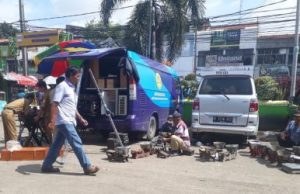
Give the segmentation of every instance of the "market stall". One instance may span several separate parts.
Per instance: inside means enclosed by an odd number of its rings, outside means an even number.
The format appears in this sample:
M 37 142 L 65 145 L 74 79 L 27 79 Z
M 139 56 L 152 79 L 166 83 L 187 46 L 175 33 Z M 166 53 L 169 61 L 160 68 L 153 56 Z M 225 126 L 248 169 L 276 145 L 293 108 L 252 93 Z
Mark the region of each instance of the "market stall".
M 27 89 L 28 91 L 28 87 L 31 87 L 35 86 L 38 80 L 33 76 L 24 76 L 20 74 L 18 74 L 14 72 L 9 72 L 11 73 L 3 74 L 2 76 L 3 82 L 6 82 L 4 88 L 2 88 L 6 94 L 6 98 L 7 102 L 17 98 L 19 93 L 24 93 Z

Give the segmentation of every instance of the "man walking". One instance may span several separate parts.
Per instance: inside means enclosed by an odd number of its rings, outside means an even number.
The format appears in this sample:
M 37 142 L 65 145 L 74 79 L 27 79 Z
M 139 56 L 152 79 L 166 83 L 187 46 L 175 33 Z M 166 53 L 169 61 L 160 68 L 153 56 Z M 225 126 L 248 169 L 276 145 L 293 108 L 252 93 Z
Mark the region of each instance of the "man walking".
M 75 128 L 76 124 L 76 118 L 85 126 L 89 123 L 78 113 L 77 108 L 77 96 L 75 91 L 75 87 L 79 79 L 80 75 L 79 70 L 73 67 L 69 67 L 65 72 L 66 80 L 62 82 L 56 87 L 51 106 L 51 120 L 49 124 L 49 128 L 54 130 L 56 126 L 57 132 L 56 136 L 43 163 L 41 171 L 45 173 L 60 172 L 59 168 L 55 168 L 52 166 L 56 159 L 59 154 L 61 148 L 65 142 L 65 139 L 67 139 L 80 163 L 86 175 L 94 174 L 100 169 L 96 166 L 92 166 L 90 162 L 83 150 L 82 146 L 82 142 Z

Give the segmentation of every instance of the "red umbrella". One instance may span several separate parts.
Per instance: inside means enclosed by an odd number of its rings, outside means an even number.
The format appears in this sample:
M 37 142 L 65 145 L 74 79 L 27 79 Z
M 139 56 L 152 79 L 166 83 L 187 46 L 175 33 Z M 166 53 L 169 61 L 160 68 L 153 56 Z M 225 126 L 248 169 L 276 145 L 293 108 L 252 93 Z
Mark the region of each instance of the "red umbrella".
M 11 72 L 4 75 L 4 79 L 8 80 L 9 81 L 16 81 L 19 85 L 28 86 L 35 86 L 38 80 L 33 78 L 34 77 L 28 76 L 24 76 L 20 74 L 18 74 L 14 72 Z

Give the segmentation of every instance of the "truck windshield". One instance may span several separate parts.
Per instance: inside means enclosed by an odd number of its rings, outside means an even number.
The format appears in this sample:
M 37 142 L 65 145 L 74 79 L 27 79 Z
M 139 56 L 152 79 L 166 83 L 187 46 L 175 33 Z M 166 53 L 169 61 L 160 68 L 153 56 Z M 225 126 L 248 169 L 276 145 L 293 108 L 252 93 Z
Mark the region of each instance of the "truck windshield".
M 251 95 L 253 92 L 251 84 L 251 81 L 249 77 L 229 77 L 225 76 L 227 77 L 208 77 L 204 79 L 201 85 L 201 87 L 199 91 L 199 94 L 212 94 L 231 95 Z

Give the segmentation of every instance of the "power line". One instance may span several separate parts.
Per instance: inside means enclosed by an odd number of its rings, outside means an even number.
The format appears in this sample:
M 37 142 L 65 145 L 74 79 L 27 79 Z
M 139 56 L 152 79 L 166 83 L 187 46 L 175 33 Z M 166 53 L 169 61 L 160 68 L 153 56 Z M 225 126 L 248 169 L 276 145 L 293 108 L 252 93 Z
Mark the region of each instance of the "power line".
M 60 16 L 53 17 L 39 18 L 25 20 L 28 22 L 37 21 L 39 21 L 51 20 L 58 19 L 67 18 L 74 17 L 78 17 L 88 15 L 96 14 L 100 14 L 100 11 L 92 11 L 94 12 L 89 12 L 77 14 L 73 14 Z M 134 7 L 137 5 L 133 5 L 129 6 L 117 8 L 111 9 L 114 10 L 120 10 Z M 14 21 L 13 23 L 15 23 Z
M 264 5 L 248 9 L 243 10 L 241 11 L 235 12 L 228 14 L 221 15 L 209 17 L 207 18 L 211 19 L 223 17 L 226 17 L 234 15 L 241 14 L 241 13 L 254 10 L 259 9 L 261 8 L 270 6 L 282 3 L 288 1 L 286 0 L 281 0 L 283 1 L 279 1 L 277 2 L 271 3 Z
M 87 15 L 95 14 L 99 14 L 101 12 L 99 11 L 94 11 L 92 12 L 88 12 L 84 13 L 67 15 L 52 17 L 40 18 L 30 19 L 26 20 L 26 22 L 39 21 L 52 20 L 66 18 L 75 17 L 79 17 Z M 243 10 L 240 12 L 241 11 L 230 13 L 231 14 L 227 14 L 216 16 L 208 17 L 209 19 L 213 19 L 218 18 L 232 16 L 238 14 L 243 14 L 243 13 L 258 9 L 265 7 L 266 7 L 282 3 L 288 0 L 283 0 L 281 1 L 280 1 L 264 5 L 248 9 Z M 114 10 L 120 10 L 134 7 L 137 5 L 133 5 L 129 6 L 117 8 L 111 9 Z M 19 21 L 9 23 L 11 24 L 19 22 Z M 294 7 L 289 7 L 291 8 L 283 8 L 286 9 L 290 9 Z M 266 10 L 266 12 L 268 11 L 272 11 L 270 10 Z
M 259 16 L 244 18 L 238 19 L 240 18 L 236 18 L 224 20 L 219 20 L 209 21 L 212 23 L 220 23 L 230 21 L 242 20 L 251 19 L 267 18 L 270 17 L 276 17 L 288 15 L 295 14 L 295 12 L 288 12 L 290 13 L 285 13 L 270 15 Z

